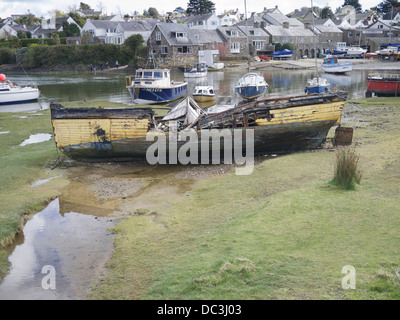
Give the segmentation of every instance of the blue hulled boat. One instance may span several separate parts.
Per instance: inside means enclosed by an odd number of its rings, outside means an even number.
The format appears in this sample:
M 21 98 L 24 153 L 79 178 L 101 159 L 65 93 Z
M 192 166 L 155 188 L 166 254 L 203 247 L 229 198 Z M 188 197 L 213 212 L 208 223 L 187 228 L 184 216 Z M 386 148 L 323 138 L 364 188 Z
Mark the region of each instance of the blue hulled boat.
M 170 70 L 166 69 L 137 69 L 135 77 L 133 80 L 130 76 L 126 77 L 126 86 L 132 98 L 134 103 L 143 104 L 149 104 L 166 103 L 180 98 L 187 95 L 187 82 L 176 82 L 170 80 Z
M 318 77 L 320 78 L 316 78 L 310 79 L 305 87 L 305 92 L 309 94 L 320 93 L 327 91 L 330 88 L 331 84 L 327 79 Z
M 255 73 L 248 73 L 241 78 L 240 78 L 235 88 L 235 92 L 243 98 L 247 100 L 252 100 L 258 98 L 266 92 L 268 85 L 264 79 L 264 77 Z

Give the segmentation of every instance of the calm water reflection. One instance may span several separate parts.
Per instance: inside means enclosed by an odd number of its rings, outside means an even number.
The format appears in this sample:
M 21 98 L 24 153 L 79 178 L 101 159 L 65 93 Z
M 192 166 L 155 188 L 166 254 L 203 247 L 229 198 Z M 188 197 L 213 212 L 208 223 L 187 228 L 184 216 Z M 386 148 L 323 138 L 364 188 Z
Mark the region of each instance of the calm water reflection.
M 105 99 L 114 102 L 118 102 L 131 105 L 132 101 L 125 86 L 125 76 L 132 73 L 122 73 L 114 74 L 97 72 L 96 76 L 88 73 L 68 73 L 16 74 L 8 73 L 7 78 L 22 85 L 38 85 L 42 95 L 40 102 L 45 108 L 50 101 L 60 102 L 98 99 Z M 308 79 L 314 77 L 314 70 L 269 70 L 267 71 L 259 71 L 265 78 L 269 85 L 267 97 L 279 97 L 304 93 L 304 87 Z M 237 100 L 237 97 L 233 94 L 235 84 L 243 74 L 238 72 L 209 72 L 206 78 L 196 79 L 184 79 L 182 72 L 173 72 L 171 76 L 173 80 L 180 81 L 187 80 L 190 94 L 196 85 L 211 85 L 215 87 L 217 93 L 217 97 L 221 98 Z M 373 70 L 353 70 L 349 75 L 332 75 L 324 73 L 322 75 L 332 82 L 334 90 L 347 90 L 350 98 L 361 98 L 365 95 L 367 74 L 377 72 Z M 388 69 L 387 73 L 392 72 Z
M 0 285 L 0 300 L 20 300 L 85 299 L 89 284 L 98 278 L 113 249 L 112 242 L 112 236 L 108 230 L 114 224 L 107 219 L 72 212 L 60 215 L 59 200 L 51 201 L 47 208 L 33 216 L 26 224 L 21 235 L 17 240 L 15 248 L 9 258 L 11 269 Z M 51 273 L 42 267 L 51 266 L 55 271 L 55 289 L 47 289 L 42 287 L 42 280 Z M 44 283 L 51 284 L 50 280 Z

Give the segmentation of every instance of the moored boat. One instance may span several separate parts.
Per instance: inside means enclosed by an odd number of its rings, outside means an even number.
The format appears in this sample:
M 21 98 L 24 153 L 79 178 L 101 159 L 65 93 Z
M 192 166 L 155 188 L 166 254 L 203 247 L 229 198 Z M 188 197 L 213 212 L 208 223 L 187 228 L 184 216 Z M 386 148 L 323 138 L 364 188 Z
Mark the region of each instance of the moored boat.
M 397 97 L 400 96 L 400 74 L 372 74 L 368 75 L 367 82 L 367 90 L 365 94 L 367 98 L 374 96 L 372 95 L 381 96 L 393 96 Z
M 294 56 L 294 51 L 293 51 L 287 49 L 283 49 L 285 50 L 275 51 L 273 54 L 273 58 L 276 59 L 283 59 L 283 60 L 292 58 L 293 54 Z
M 35 101 L 39 100 L 40 93 L 39 89 L 34 87 L 28 86 L 20 86 L 6 79 L 6 77 L 1 73 L 0 82 L 0 104 L 10 104 L 23 103 Z
M 349 56 L 360 56 L 365 53 L 367 52 L 367 50 L 363 48 L 354 46 L 348 46 L 350 47 L 345 47 L 344 50 L 346 51 L 346 55 Z
M 263 76 L 256 73 L 247 73 L 240 79 L 235 87 L 235 92 L 244 99 L 249 100 L 253 100 L 261 96 L 266 92 L 268 85 Z
M 326 91 L 330 88 L 331 84 L 328 80 L 324 78 L 319 77 L 317 78 L 309 79 L 306 86 L 305 87 L 305 92 L 310 94 L 317 93 L 321 93 Z
M 268 61 L 272 59 L 273 58 L 269 57 L 258 54 L 259 55 L 257 55 L 259 59 Z
M 325 142 L 328 131 L 340 120 L 346 98 L 339 93 L 324 93 L 322 94 L 306 95 L 253 101 L 218 113 L 207 113 L 199 107 L 191 97 L 185 98 L 164 117 L 156 117 L 152 108 L 65 108 L 58 104 L 52 103 L 50 107 L 52 124 L 56 146 L 69 157 L 82 160 L 113 160 L 139 158 L 147 158 L 149 148 L 155 143 L 152 137 L 165 135 L 167 143 L 164 150 L 169 153 L 184 146 L 198 146 L 198 152 L 204 152 L 199 146 L 208 145 L 207 152 L 216 146 L 222 151 L 233 145 L 235 130 L 244 135 L 251 128 L 254 134 L 254 154 L 273 152 L 290 152 L 318 148 Z M 230 133 L 231 143 L 224 139 L 224 143 L 213 144 L 208 133 Z M 179 137 L 189 131 L 197 137 L 188 141 Z M 158 153 L 159 158 L 163 155 Z
M 338 61 L 338 57 L 336 56 L 329 55 L 323 59 L 322 68 L 326 73 L 335 73 L 339 74 L 348 72 L 352 71 L 352 64 L 351 62 L 347 62 L 343 63 Z
M 133 80 L 131 76 L 126 76 L 126 86 L 131 96 L 134 103 L 143 104 L 155 104 L 171 102 L 187 95 L 187 82 L 179 82 L 171 81 L 170 76 L 170 69 L 138 69 Z
M 196 86 L 193 95 L 194 100 L 197 102 L 206 102 L 215 101 L 215 91 L 212 86 Z
M 192 68 L 188 71 L 185 71 L 184 73 L 184 77 L 189 78 L 196 78 L 203 77 L 207 76 L 208 70 L 208 68 L 206 64 L 204 63 L 195 63 Z

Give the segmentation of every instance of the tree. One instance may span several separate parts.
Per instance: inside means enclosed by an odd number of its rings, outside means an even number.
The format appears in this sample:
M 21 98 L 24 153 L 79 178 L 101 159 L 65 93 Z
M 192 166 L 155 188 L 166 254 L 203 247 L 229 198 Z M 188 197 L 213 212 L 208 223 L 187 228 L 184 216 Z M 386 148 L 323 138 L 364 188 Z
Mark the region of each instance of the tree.
M 186 13 L 186 10 L 181 7 L 178 7 L 174 9 L 173 13 L 177 14 L 181 14 L 182 15 Z
M 84 44 L 89 44 L 93 42 L 93 38 L 92 34 L 88 31 L 83 31 L 81 35 L 81 43 Z
M 124 45 L 125 46 L 130 50 L 133 57 L 136 57 L 138 50 L 143 44 L 144 42 L 142 35 L 138 34 L 136 34 L 129 37 L 125 40 Z
M 383 14 L 391 12 L 393 6 L 393 10 L 400 10 L 400 2 L 396 0 L 385 0 L 383 1 L 377 5 L 376 9 L 378 12 Z
M 80 15 L 75 12 L 69 12 L 69 14 L 68 14 L 81 28 L 85 25 L 86 21 L 85 18 L 81 17 Z
M 344 0 L 344 2 L 343 6 L 349 5 L 354 7 L 357 13 L 358 12 L 362 12 L 362 7 L 359 2 L 359 0 Z
M 329 19 L 327 18 L 334 19 L 335 17 L 335 16 L 333 12 L 329 6 L 324 7 L 321 11 L 321 16 L 320 14 L 321 19 Z
M 159 13 L 156 8 L 152 7 L 151 7 L 148 9 L 148 13 L 150 17 L 154 18 L 158 18 L 159 14 Z
M 90 5 L 86 4 L 87 3 L 80 2 L 80 10 L 91 10 L 91 9 Z
M 215 9 L 215 4 L 209 0 L 189 0 L 188 6 L 186 12 L 189 15 L 199 15 L 208 14 L 214 11 Z

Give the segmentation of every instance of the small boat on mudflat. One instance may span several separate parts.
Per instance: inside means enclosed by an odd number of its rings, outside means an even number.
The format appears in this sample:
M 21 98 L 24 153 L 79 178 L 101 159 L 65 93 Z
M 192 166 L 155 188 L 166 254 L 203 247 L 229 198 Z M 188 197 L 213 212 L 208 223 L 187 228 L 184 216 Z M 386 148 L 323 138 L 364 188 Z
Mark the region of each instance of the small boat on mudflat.
M 187 82 L 179 82 L 171 81 L 170 76 L 170 69 L 138 69 L 133 80 L 131 76 L 126 76 L 126 86 L 131 96 L 134 103 L 141 104 L 157 104 L 171 102 L 187 95 Z
M 256 73 L 247 73 L 240 79 L 235 87 L 235 92 L 244 99 L 249 100 L 253 100 L 261 96 L 266 92 L 268 85 L 263 76 Z
M 306 86 L 305 87 L 305 92 L 311 94 L 316 93 L 320 93 L 324 92 L 330 88 L 331 84 L 328 80 L 324 78 L 319 77 L 317 78 L 309 79 Z
M 265 56 L 258 54 L 258 58 L 262 60 L 263 60 L 269 61 L 273 58 Z
M 197 102 L 206 102 L 215 101 L 215 92 L 212 86 L 196 86 L 193 95 L 194 100 Z
M 340 74 L 352 71 L 352 63 L 350 62 L 345 62 L 343 63 L 338 61 L 338 57 L 336 56 L 328 55 L 323 59 L 322 68 L 326 73 L 333 73 Z
M 170 141 L 175 135 L 176 140 L 172 146 L 174 151 L 183 146 L 197 146 L 199 153 L 204 144 L 208 145 L 210 153 L 215 146 L 221 151 L 232 146 L 238 129 L 244 136 L 249 128 L 254 132 L 254 154 L 282 153 L 319 148 L 324 142 L 331 127 L 340 122 L 347 93 L 337 92 L 269 99 L 254 101 L 219 112 L 209 113 L 201 109 L 191 97 L 183 98 L 165 117 L 157 117 L 151 108 L 66 108 L 53 102 L 50 107 L 52 124 L 56 147 L 69 157 L 82 160 L 97 160 L 146 159 L 148 150 L 155 142 L 151 137 L 166 136 L 165 141 Z M 223 143 L 213 143 L 214 138 L 210 139 L 210 132 L 216 133 L 220 140 L 220 133 L 231 133 L 232 140 L 229 144 L 225 137 Z M 178 139 L 183 135 L 189 133 L 198 137 L 194 140 Z M 165 152 L 169 152 L 170 144 L 166 144 Z M 247 140 L 242 140 L 244 148 Z
M 273 54 L 273 58 L 276 59 L 281 59 L 283 60 L 292 58 L 293 54 L 294 56 L 294 51 L 288 50 L 289 49 L 285 49 L 280 51 L 275 51 Z
M 39 100 L 40 93 L 39 89 L 34 87 L 26 86 L 21 86 L 6 79 L 6 78 L 2 73 L 0 76 L 0 104 L 12 104 L 30 102 Z
M 184 77 L 187 78 L 198 78 L 207 76 L 208 70 L 208 68 L 206 64 L 204 63 L 195 63 L 191 69 L 187 71 L 184 72 Z

